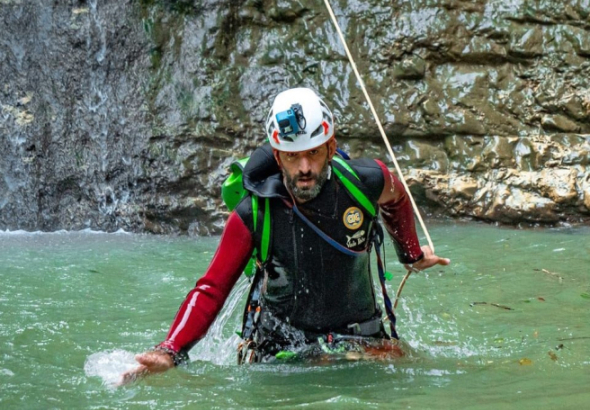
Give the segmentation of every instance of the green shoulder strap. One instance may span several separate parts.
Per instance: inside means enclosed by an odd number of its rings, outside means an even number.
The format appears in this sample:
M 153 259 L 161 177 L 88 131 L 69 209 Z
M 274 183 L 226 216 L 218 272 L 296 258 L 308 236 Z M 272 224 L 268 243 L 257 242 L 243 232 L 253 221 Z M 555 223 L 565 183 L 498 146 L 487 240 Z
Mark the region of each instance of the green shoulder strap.
M 270 203 L 269 198 L 264 198 L 264 208 L 262 222 L 261 242 L 260 247 L 255 249 L 251 262 L 254 263 L 257 261 L 263 264 L 267 261 L 269 254 L 271 230 L 271 226 Z M 253 225 L 254 231 L 258 232 L 259 197 L 252 194 L 251 197 L 252 203 Z M 246 276 L 251 277 L 255 271 L 255 266 L 246 269 L 245 272 Z
M 336 175 L 341 181 L 345 187 L 352 195 L 367 211 L 373 218 L 376 214 L 376 210 L 374 206 L 364 193 L 347 177 L 343 173 L 338 167 L 334 166 L 333 169 Z M 351 174 L 355 178 L 360 182 L 360 179 L 355 171 L 342 159 L 340 157 L 334 156 L 333 161 L 339 165 Z

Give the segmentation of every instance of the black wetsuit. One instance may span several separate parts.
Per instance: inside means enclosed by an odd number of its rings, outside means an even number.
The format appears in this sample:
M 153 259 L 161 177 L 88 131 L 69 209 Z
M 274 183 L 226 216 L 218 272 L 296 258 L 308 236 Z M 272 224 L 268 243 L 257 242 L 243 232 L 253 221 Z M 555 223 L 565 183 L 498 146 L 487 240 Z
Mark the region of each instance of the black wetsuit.
M 250 159 L 244 171 L 244 183 L 246 188 L 260 197 L 270 198 L 270 210 L 272 223 L 270 239 L 270 257 L 265 265 L 261 296 L 262 317 L 259 323 L 264 334 L 282 345 L 295 344 L 312 339 L 319 334 L 352 332 L 348 325 L 355 323 L 363 323 L 379 317 L 381 313 L 376 304 L 367 249 L 375 220 L 343 185 L 333 172 L 316 198 L 298 206 L 299 210 L 316 226 L 346 248 L 359 252 L 356 256 L 346 255 L 323 239 L 305 222 L 291 208 L 292 201 L 283 183 L 281 174 L 269 148 L 265 147 L 257 151 Z M 359 185 L 376 210 L 377 202 L 383 190 L 384 180 L 382 168 L 373 160 L 364 159 L 348 161 L 360 179 Z M 254 235 L 255 243 L 260 244 L 262 232 L 254 230 L 251 199 L 248 195 L 236 208 L 237 213 Z

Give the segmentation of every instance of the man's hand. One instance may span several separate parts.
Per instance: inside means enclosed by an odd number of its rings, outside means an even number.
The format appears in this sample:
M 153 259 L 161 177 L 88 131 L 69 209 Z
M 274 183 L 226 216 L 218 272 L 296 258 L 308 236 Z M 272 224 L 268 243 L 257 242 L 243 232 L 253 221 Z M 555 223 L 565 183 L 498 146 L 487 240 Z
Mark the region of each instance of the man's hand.
M 141 365 L 122 374 L 120 382 L 117 384 L 120 386 L 131 383 L 147 375 L 164 372 L 174 367 L 174 363 L 172 357 L 164 351 L 149 351 L 135 356 L 136 361 Z
M 450 265 L 450 259 L 444 258 L 439 257 L 433 253 L 429 246 L 422 246 L 421 249 L 425 256 L 419 261 L 412 264 L 406 264 L 404 265 L 407 270 L 411 272 L 419 272 L 423 270 L 431 267 L 435 265 Z

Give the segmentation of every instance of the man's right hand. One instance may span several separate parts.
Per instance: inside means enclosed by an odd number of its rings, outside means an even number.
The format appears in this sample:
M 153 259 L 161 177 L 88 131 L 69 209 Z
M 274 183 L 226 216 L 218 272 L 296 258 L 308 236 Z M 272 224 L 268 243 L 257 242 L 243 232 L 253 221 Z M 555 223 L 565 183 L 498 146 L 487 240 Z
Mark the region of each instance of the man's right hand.
M 410 272 L 419 272 L 436 265 L 441 265 L 445 266 L 451 264 L 451 259 L 439 257 L 435 255 L 429 246 L 426 245 L 421 247 L 424 257 L 418 261 L 412 264 L 404 264 L 405 268 Z
M 117 386 L 122 386 L 133 382 L 150 374 L 161 373 L 166 371 L 174 367 L 174 362 L 172 358 L 168 353 L 161 351 L 149 351 L 135 356 L 136 361 L 141 365 L 122 374 L 121 379 Z

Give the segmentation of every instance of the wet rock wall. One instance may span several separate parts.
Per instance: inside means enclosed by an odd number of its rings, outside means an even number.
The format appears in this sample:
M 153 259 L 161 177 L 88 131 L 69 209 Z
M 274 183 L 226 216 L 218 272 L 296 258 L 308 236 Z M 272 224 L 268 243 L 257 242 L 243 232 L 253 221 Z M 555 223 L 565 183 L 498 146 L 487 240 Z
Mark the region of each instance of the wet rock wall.
M 54 230 L 91 228 L 96 229 L 203 234 L 219 232 L 227 213 L 218 196 L 231 159 L 243 157 L 263 141 L 262 125 L 273 95 L 287 87 L 310 86 L 321 94 L 337 116 L 339 143 L 354 156 L 367 155 L 388 160 L 381 139 L 322 1 L 251 0 L 199 1 L 42 1 L 0 0 L 0 229 Z M 423 213 L 473 218 L 510 224 L 584 222 L 590 217 L 590 181 L 587 170 L 590 160 L 590 0 L 564 2 L 515 0 L 465 1 L 454 0 L 336 1 L 331 2 L 400 164 Z
M 28 1 L 4 0 L 0 3 L 0 180 L 0 229 L 53 230 L 90 228 L 111 231 L 119 229 L 139 230 L 143 227 L 142 205 L 136 206 L 136 198 L 146 190 L 146 175 L 143 171 L 142 152 L 147 149 L 149 140 L 149 118 L 143 96 L 147 87 L 146 70 L 146 52 L 150 46 L 142 31 L 140 10 L 132 7 L 130 2 L 109 2 L 107 7 L 98 1 Z

